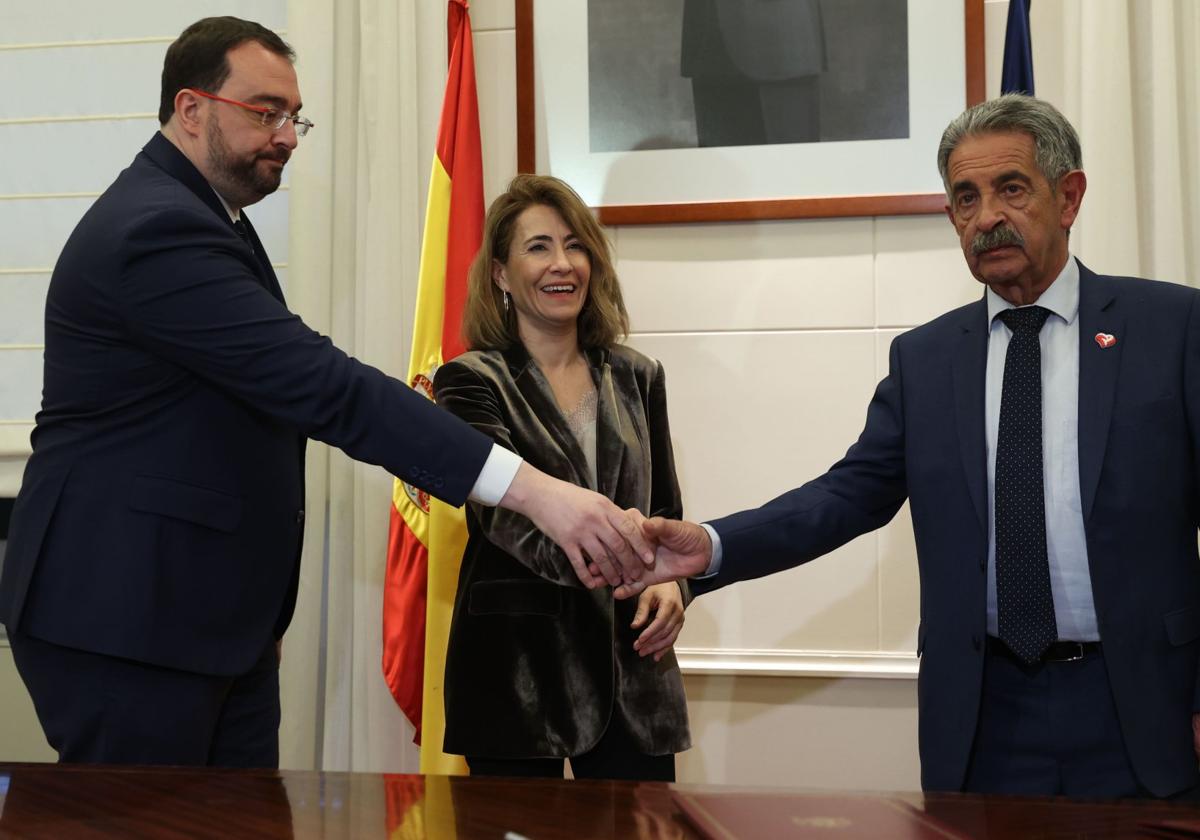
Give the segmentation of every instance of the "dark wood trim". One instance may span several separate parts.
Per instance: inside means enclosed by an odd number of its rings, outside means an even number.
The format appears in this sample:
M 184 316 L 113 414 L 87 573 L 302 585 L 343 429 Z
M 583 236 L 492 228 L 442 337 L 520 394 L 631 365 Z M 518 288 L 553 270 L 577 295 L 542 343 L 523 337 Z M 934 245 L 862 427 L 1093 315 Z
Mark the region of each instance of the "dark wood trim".
M 533 0 L 515 0 L 516 60 L 517 169 L 519 173 L 536 173 L 536 124 L 534 98 Z
M 848 196 L 723 202 L 698 202 L 666 204 L 612 205 L 595 208 L 599 218 L 604 224 L 617 225 L 735 221 L 932 214 L 943 212 L 946 201 L 944 193 Z
M 934 214 L 943 212 L 946 197 L 941 193 L 848 196 L 663 204 L 611 205 L 594 208 L 604 224 L 621 225 L 899 215 Z M 517 109 L 517 164 L 519 172 L 536 172 L 536 122 L 534 104 L 533 0 L 515 0 Z M 983 101 L 986 95 L 984 19 L 984 0 L 963 0 L 965 23 L 964 38 L 967 106 Z

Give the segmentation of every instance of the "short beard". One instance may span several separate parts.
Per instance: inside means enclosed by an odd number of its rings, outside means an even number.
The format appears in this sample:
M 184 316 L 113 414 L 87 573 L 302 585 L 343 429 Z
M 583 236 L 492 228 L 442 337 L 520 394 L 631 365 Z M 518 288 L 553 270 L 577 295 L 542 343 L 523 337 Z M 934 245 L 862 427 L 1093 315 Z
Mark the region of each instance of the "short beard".
M 258 160 L 271 159 L 286 163 L 291 154 L 285 149 L 267 153 L 254 154 L 240 159 L 235 157 L 224 139 L 223 133 L 216 119 L 211 119 L 208 123 L 206 135 L 210 173 L 213 187 L 231 204 L 240 208 L 256 203 L 279 188 L 283 170 L 269 170 L 265 173 L 257 169 Z
M 1026 245 L 1023 237 L 1006 224 L 1000 225 L 985 233 L 978 234 L 971 242 L 971 252 L 976 256 L 987 251 L 1006 246 L 1011 246 L 1022 248 Z

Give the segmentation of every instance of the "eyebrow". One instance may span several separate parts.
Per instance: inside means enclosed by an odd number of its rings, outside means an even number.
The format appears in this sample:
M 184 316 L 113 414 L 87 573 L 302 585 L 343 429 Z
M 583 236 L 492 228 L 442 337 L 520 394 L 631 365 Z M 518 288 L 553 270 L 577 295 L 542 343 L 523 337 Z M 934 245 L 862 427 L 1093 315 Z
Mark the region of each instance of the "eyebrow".
M 998 185 L 1009 181 L 1016 180 L 1026 184 L 1033 184 L 1032 178 L 1027 174 L 1019 170 L 1008 170 L 999 174 L 990 181 L 994 185 Z M 955 195 L 962 191 L 977 189 L 974 179 L 963 179 L 952 184 L 952 191 Z
M 252 97 L 247 101 L 254 103 L 262 103 L 281 110 L 288 110 L 287 104 L 287 100 L 282 97 L 275 96 L 267 94 L 260 94 Z M 301 103 L 291 112 L 294 116 L 299 113 L 303 106 Z

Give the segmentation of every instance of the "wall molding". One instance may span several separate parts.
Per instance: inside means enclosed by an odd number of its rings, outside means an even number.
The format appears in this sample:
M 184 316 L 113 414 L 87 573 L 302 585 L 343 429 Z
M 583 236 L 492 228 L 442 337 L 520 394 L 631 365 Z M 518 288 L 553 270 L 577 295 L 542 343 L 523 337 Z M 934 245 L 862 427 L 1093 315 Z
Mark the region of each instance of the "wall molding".
M 178 36 L 151 36 L 141 37 L 63 41 L 19 43 L 0 43 L 0 51 L 37 50 L 79 47 L 118 46 L 146 44 L 167 43 L 173 42 Z
M 914 652 L 880 651 L 765 650 L 704 648 L 677 648 L 675 653 L 684 674 L 825 678 L 898 679 L 916 679 L 920 662 Z
M 17 43 L 0 43 L 0 51 L 37 50 L 85 47 L 120 46 L 149 44 L 172 43 L 178 38 L 178 34 L 172 35 L 130 37 L 124 38 L 87 39 L 60 41 Z M 287 36 L 287 28 L 274 31 L 282 37 Z
M 30 200 L 98 198 L 104 191 L 84 191 L 80 192 L 21 193 L 14 193 L 8 194 L 0 193 L 0 201 L 23 201 Z M 281 184 L 275 192 L 289 192 L 290 184 Z
M 27 458 L 32 452 L 30 441 L 30 437 L 35 425 L 33 420 L 0 420 L 0 458 Z
M 133 113 L 120 113 L 50 116 L 17 117 L 11 118 L 0 118 L 0 126 L 15 125 L 24 125 L 77 122 L 140 120 L 152 119 L 157 121 L 157 112 L 137 112 Z

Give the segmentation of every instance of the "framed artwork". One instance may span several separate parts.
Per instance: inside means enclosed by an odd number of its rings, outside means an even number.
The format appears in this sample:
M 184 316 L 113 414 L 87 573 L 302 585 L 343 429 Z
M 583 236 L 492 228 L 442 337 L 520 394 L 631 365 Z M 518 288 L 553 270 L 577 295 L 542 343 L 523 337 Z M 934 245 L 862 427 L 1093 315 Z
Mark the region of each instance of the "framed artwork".
M 516 0 L 518 171 L 554 174 L 571 184 L 607 225 L 939 213 L 946 202 L 936 167 L 936 147 L 946 124 L 966 107 L 984 99 L 983 0 L 547 0 Z

